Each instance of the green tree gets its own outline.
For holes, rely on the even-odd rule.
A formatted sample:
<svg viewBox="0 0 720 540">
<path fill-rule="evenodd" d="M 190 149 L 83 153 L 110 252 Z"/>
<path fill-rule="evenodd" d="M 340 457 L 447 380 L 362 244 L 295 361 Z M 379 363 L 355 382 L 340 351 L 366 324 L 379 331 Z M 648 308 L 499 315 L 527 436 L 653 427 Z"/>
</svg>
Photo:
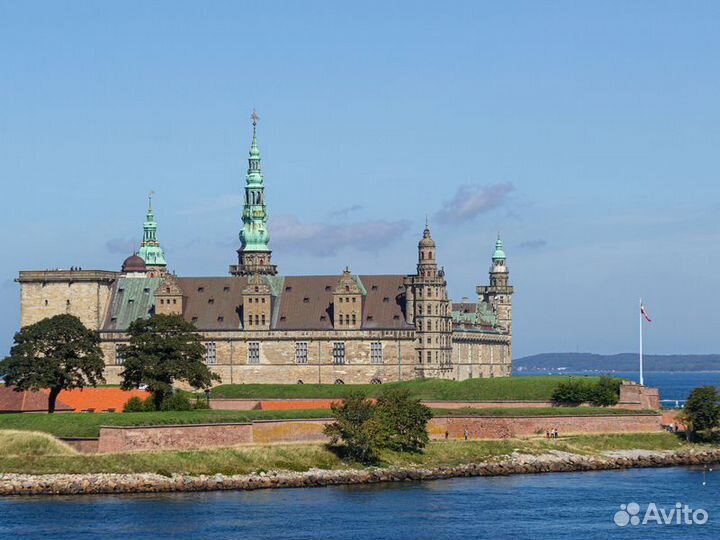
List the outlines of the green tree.
<svg viewBox="0 0 720 540">
<path fill-rule="evenodd" d="M 326 425 L 324 432 L 330 439 L 330 444 L 342 450 L 345 456 L 364 463 L 370 463 L 376 461 L 379 448 L 376 429 L 372 422 L 375 412 L 375 405 L 361 393 L 353 392 L 340 403 L 334 402 L 331 407 L 334 419 L 333 423 Z"/>
<path fill-rule="evenodd" d="M 15 391 L 49 389 L 48 406 L 48 413 L 54 413 L 57 398 L 62 390 L 94 386 L 105 381 L 103 374 L 104 364 L 98 333 L 85 327 L 77 317 L 65 313 L 44 319 L 21 329 L 14 337 L 14 343 L 9 356 L 0 363 L 0 372 L 8 386 L 14 386 Z"/>
<path fill-rule="evenodd" d="M 693 389 L 689 396 L 684 408 L 683 414 L 688 431 L 694 435 L 705 432 L 717 427 L 720 419 L 720 395 L 714 386 L 704 386 Z"/>
<path fill-rule="evenodd" d="M 593 385 L 589 397 L 589 401 L 595 406 L 612 406 L 617 404 L 619 400 L 620 386 L 622 382 L 620 379 L 604 376 L 597 382 Z"/>
<path fill-rule="evenodd" d="M 432 417 L 432 411 L 417 399 L 411 397 L 410 392 L 406 389 L 391 389 L 383 392 L 377 400 L 376 409 L 372 424 L 377 443 L 381 447 L 404 452 L 417 452 L 426 446 L 429 441 L 427 430 L 427 424 Z"/>
<path fill-rule="evenodd" d="M 178 315 L 166 315 L 156 314 L 147 319 L 138 319 L 129 325 L 128 332 L 130 336 L 128 345 L 119 347 L 120 356 L 124 357 L 121 388 L 126 389 L 136 388 L 144 384 L 152 392 L 156 410 L 161 410 L 164 398 L 171 394 L 173 383 L 177 381 L 183 381 L 195 388 L 209 388 L 214 380 L 220 382 L 220 377 L 210 371 L 203 361 L 205 350 L 195 326 L 188 322 Z"/>
</svg>

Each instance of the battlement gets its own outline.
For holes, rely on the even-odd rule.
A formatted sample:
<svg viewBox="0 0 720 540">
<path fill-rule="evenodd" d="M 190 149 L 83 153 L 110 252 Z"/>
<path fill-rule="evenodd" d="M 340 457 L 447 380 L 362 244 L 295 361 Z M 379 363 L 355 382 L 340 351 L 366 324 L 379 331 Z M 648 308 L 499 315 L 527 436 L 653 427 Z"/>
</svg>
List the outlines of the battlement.
<svg viewBox="0 0 720 540">
<path fill-rule="evenodd" d="M 21 283 L 51 283 L 96 282 L 110 284 L 117 278 L 118 273 L 113 271 L 93 270 L 78 270 L 54 269 L 56 270 L 30 271 L 20 271 L 19 276 L 15 281 Z"/>
</svg>

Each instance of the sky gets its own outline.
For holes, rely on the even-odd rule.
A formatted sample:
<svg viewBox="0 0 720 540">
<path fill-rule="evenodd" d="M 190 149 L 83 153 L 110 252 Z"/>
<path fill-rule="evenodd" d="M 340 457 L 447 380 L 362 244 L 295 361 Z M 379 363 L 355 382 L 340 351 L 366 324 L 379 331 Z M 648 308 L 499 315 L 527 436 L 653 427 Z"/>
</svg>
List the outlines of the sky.
<svg viewBox="0 0 720 540">
<path fill-rule="evenodd" d="M 171 269 L 181 276 L 224 275 L 235 262 L 253 107 L 257 109 L 274 261 L 282 274 L 339 274 L 347 264 L 356 273 L 413 273 L 426 216 L 436 242 L 452 300 L 475 297 L 475 286 L 485 283 L 498 230 L 505 243 L 514 295 L 514 356 L 563 351 L 630 352 L 638 350 L 639 299 L 642 295 L 653 322 L 645 329 L 645 351 L 653 354 L 718 352 L 720 268 L 720 150 L 720 4 L 716 2 L 625 1 L 467 2 L 92 2 L 0 2 L 0 230 L 0 355 L 8 351 L 19 322 L 18 270 L 77 266 L 115 271 L 140 242 L 148 192 L 153 190 L 158 233 Z"/>
</svg>

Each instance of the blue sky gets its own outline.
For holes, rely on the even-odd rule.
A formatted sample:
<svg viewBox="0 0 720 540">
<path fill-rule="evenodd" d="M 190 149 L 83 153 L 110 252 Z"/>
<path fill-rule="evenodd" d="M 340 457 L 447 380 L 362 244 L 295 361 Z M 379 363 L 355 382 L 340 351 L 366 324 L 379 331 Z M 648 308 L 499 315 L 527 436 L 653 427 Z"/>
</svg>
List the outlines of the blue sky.
<svg viewBox="0 0 720 540">
<path fill-rule="evenodd" d="M 643 295 L 654 322 L 645 335 L 648 353 L 717 352 L 720 224 L 720 151 L 720 4 L 713 2 L 334 2 L 0 2 L 0 170 L 3 255 L 0 259 L 0 351 L 7 351 L 19 320 L 18 270 L 76 266 L 116 270 L 140 237 L 148 190 L 154 190 L 160 238 L 172 269 L 181 275 L 224 275 L 235 260 L 252 108 L 257 107 L 274 259 L 284 274 L 339 273 L 347 263 L 357 273 L 411 273 L 414 269 L 417 242 L 427 213 L 454 299 L 474 296 L 475 285 L 485 283 L 496 230 L 503 231 L 515 292 L 514 355 L 576 350 L 606 353 L 637 350 L 638 296 Z"/>
</svg>

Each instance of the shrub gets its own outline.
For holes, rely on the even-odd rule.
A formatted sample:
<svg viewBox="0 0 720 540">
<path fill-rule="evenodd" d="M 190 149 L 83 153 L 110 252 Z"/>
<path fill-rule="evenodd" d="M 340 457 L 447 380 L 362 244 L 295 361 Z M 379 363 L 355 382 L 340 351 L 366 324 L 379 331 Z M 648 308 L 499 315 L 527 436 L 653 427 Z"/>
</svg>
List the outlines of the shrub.
<svg viewBox="0 0 720 540">
<path fill-rule="evenodd" d="M 620 385 L 622 384 L 622 380 L 604 376 L 593 386 L 589 401 L 595 406 L 612 406 L 617 404 L 619 400 Z"/>
<path fill-rule="evenodd" d="M 123 412 L 128 413 L 143 412 L 146 410 L 144 401 L 139 398 L 139 397 L 135 396 L 128 399 L 123 408 Z"/>
<path fill-rule="evenodd" d="M 376 461 L 379 447 L 375 429 L 371 422 L 375 412 L 375 405 L 361 393 L 354 392 L 339 404 L 333 403 L 331 407 L 333 416 L 335 421 L 324 428 L 324 432 L 330 439 L 330 444 L 341 450 L 345 457 L 365 463 L 370 463 Z"/>
<path fill-rule="evenodd" d="M 572 379 L 566 382 L 560 382 L 553 392 L 552 397 L 552 401 L 557 405 L 578 405 L 584 403 L 590 403 L 595 406 L 611 406 L 617 404 L 619 400 L 619 391 L 621 380 L 609 377 L 603 377 L 598 381 L 593 383 L 582 379 Z"/>
<path fill-rule="evenodd" d="M 694 435 L 705 432 L 705 434 L 710 435 L 711 430 L 717 427 L 720 419 L 720 395 L 714 386 L 702 386 L 694 389 L 689 396 L 683 411 L 683 418 L 689 432 Z"/>
<path fill-rule="evenodd" d="M 207 399 L 203 399 L 198 396 L 196 396 L 195 400 L 192 406 L 193 410 L 209 410 L 210 408 L 209 401 L 208 403 Z"/>
<path fill-rule="evenodd" d="M 366 399 L 362 393 L 354 393 L 344 400 L 343 404 L 332 404 L 332 412 L 335 422 L 326 426 L 324 432 L 330 439 L 332 444 L 347 457 L 365 463 L 377 462 L 378 450 L 387 449 L 403 452 L 416 452 L 422 450 L 429 441 L 426 426 L 433 413 L 417 399 L 412 398 L 407 390 L 390 389 L 383 392 L 378 399 L 376 404 Z"/>
<path fill-rule="evenodd" d="M 175 393 L 168 397 L 163 400 L 161 410 L 164 411 L 188 411 L 192 409 L 192 405 L 189 399 L 183 394 L 179 393 Z"/>
<path fill-rule="evenodd" d="M 428 444 L 429 438 L 426 427 L 428 422 L 432 417 L 431 409 L 420 403 L 419 399 L 412 398 L 408 390 L 391 389 L 383 392 L 378 399 L 373 422 L 374 433 L 377 438 L 377 443 L 380 447 L 403 452 L 418 452 Z"/>
</svg>

